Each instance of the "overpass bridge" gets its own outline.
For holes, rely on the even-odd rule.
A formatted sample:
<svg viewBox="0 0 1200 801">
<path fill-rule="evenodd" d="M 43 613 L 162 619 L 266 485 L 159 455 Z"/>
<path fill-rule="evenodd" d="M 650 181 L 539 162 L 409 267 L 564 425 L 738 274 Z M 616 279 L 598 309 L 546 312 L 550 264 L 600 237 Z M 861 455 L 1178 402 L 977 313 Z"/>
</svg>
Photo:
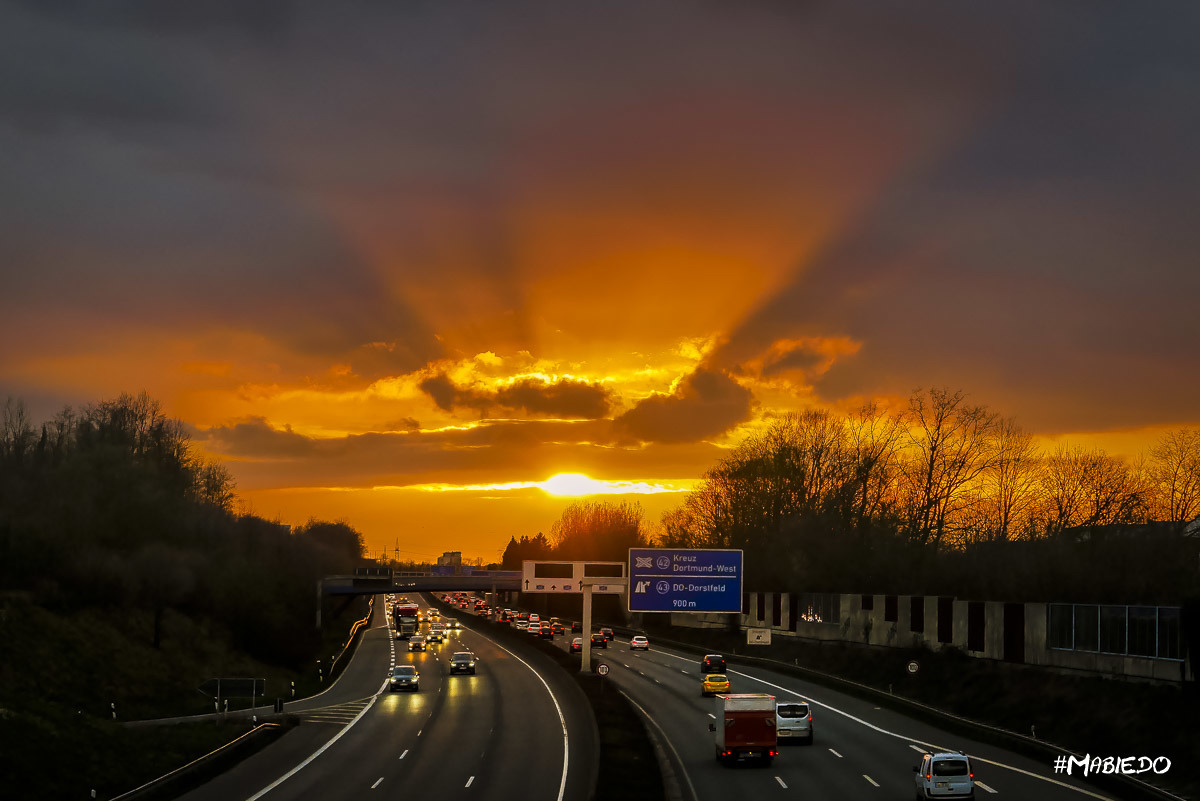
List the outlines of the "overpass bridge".
<svg viewBox="0 0 1200 801">
<path fill-rule="evenodd" d="M 471 575 L 436 575 L 429 573 L 397 573 L 390 576 L 374 576 L 346 575 L 325 577 L 320 582 L 322 595 L 350 595 L 404 592 L 460 591 L 481 590 L 495 591 L 502 590 L 519 591 L 522 574 L 520 571 L 478 571 Z"/>
<path fill-rule="evenodd" d="M 494 571 L 474 570 L 468 575 L 440 575 L 432 573 L 394 572 L 380 569 L 364 571 L 357 574 L 327 576 L 318 581 L 316 622 L 317 628 L 321 627 L 321 601 L 324 596 L 345 596 L 399 593 L 477 591 L 520 591 L 522 571 Z"/>
</svg>

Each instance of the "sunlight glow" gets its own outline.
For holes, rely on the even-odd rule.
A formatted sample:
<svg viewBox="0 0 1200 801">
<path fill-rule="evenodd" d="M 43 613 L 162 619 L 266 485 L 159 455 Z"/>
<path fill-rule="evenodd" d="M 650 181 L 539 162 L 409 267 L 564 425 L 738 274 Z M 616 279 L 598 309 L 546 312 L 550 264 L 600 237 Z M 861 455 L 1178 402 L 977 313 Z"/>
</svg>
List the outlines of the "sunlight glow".
<svg viewBox="0 0 1200 801">
<path fill-rule="evenodd" d="M 550 495 L 558 497 L 580 497 L 594 495 L 654 494 L 667 493 L 682 493 L 691 491 L 696 482 L 690 479 L 665 482 L 595 480 L 581 473 L 561 473 L 541 482 L 513 482 L 489 484 L 427 484 L 398 487 L 377 487 L 373 489 L 404 489 L 428 492 L 488 492 L 539 489 Z"/>
<path fill-rule="evenodd" d="M 548 493 L 556 496 L 577 497 L 603 493 L 607 488 L 606 483 L 592 479 L 582 473 L 560 473 L 541 483 L 542 489 Z"/>
</svg>

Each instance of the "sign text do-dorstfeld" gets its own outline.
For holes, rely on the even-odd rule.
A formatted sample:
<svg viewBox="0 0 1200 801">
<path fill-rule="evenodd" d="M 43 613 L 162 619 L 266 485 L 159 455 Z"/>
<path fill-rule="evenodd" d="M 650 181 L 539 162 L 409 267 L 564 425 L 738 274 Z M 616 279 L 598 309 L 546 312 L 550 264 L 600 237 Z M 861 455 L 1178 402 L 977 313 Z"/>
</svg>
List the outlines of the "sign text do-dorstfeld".
<svg viewBox="0 0 1200 801">
<path fill-rule="evenodd" d="M 741 613 L 743 566 L 742 550 L 709 549 L 632 548 L 629 552 L 629 611 L 634 612 L 722 612 Z"/>
</svg>

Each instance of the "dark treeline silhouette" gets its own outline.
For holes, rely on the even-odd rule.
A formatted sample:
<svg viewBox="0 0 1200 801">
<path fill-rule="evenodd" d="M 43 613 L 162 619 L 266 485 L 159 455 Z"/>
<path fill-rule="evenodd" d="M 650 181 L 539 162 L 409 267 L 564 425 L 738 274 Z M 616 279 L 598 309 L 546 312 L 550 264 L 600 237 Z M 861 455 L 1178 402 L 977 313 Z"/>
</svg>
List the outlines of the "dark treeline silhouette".
<svg viewBox="0 0 1200 801">
<path fill-rule="evenodd" d="M 568 560 L 627 561 L 629 548 L 648 545 L 649 540 L 640 505 L 628 502 L 580 501 L 568 506 L 552 527 L 549 539 L 541 532 L 533 537 L 523 536 L 519 539 L 512 537 L 502 556 L 502 568 L 508 570 L 520 570 L 522 560 Z"/>
<path fill-rule="evenodd" d="M 906 410 L 887 414 L 872 404 L 842 418 L 822 409 L 778 418 L 766 431 L 749 437 L 707 473 L 683 504 L 663 516 L 657 540 L 668 546 L 738 548 L 745 550 L 747 578 L 754 590 L 944 594 L 1001 600 L 1068 600 L 1142 603 L 1175 602 L 1196 593 L 1200 536 L 1186 526 L 1200 514 L 1200 431 L 1184 429 L 1165 434 L 1148 454 L 1132 462 L 1095 449 L 1060 444 L 1048 453 L 1038 449 L 1031 433 L 984 406 L 970 405 L 961 391 L 937 389 L 913 393 Z"/>
<path fill-rule="evenodd" d="M 52 420 L 36 427 L 29 421 L 23 403 L 10 398 L 4 405 L 0 435 L 0 591 L 23 594 L 47 608 L 69 611 L 84 607 L 142 607 L 153 611 L 153 630 L 146 634 L 157 648 L 165 635 L 164 614 L 169 608 L 225 626 L 238 648 L 263 661 L 293 666 L 310 660 L 320 641 L 312 626 L 314 585 L 321 575 L 350 572 L 364 552 L 362 536 L 347 524 L 312 521 L 295 529 L 235 510 L 234 482 L 223 466 L 198 458 L 181 423 L 166 417 L 158 404 L 144 393 L 96 403 L 81 410 L 65 409 Z"/>
</svg>

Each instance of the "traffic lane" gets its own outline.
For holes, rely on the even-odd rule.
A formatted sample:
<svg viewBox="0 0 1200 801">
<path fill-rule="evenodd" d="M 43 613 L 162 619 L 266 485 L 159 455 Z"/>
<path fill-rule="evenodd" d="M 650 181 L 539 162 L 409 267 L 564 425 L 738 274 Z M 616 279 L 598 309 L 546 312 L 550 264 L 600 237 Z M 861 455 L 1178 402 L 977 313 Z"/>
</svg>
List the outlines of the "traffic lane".
<svg viewBox="0 0 1200 801">
<path fill-rule="evenodd" d="M 728 767 L 716 761 L 714 737 L 707 727 L 716 720 L 711 712 L 715 707 L 715 700 L 701 697 L 698 680 L 687 693 L 679 685 L 678 679 L 671 678 L 672 685 L 654 681 L 654 677 L 640 674 L 636 668 L 626 668 L 622 662 L 614 660 L 610 662 L 611 671 L 606 678 L 644 709 L 668 740 L 668 749 L 687 778 L 681 782 L 689 796 L 699 801 L 727 801 L 732 798 L 756 797 L 783 791 L 775 777 L 775 765 L 764 766 L 757 762 Z"/>
<path fill-rule="evenodd" d="M 949 733 L 935 726 L 909 718 L 898 712 L 874 707 L 871 703 L 783 674 L 768 672 L 761 675 L 771 678 L 770 684 L 762 687 L 737 687 L 739 673 L 753 683 L 758 669 L 733 669 L 729 672 L 735 679 L 734 691 L 766 691 L 776 695 L 796 693 L 790 697 L 812 699 L 817 724 L 831 744 L 831 756 L 844 760 L 848 770 L 835 776 L 854 775 L 864 783 L 858 789 L 879 787 L 889 792 L 911 793 L 914 787 L 912 767 L 918 763 L 922 752 L 928 750 L 964 750 L 975 758 L 974 767 L 981 794 L 1004 791 L 1030 798 L 1109 798 L 1105 794 L 1081 781 L 1052 776 L 1046 763 L 991 745 Z M 637 659 L 642 652 L 630 652 L 627 643 L 616 639 L 608 649 L 596 649 L 597 661 L 604 661 Z M 698 663 L 698 656 L 658 650 L 671 658 L 660 662 L 665 681 L 673 669 L 687 675 L 687 669 L 672 668 L 672 663 Z M 651 668 L 644 664 L 643 668 L 654 682 Z M 696 664 L 695 682 L 699 683 L 699 670 Z M 846 712 L 859 720 L 842 715 L 838 712 Z M 870 725 L 886 730 L 878 733 Z"/>
<path fill-rule="evenodd" d="M 736 681 L 748 681 L 750 686 L 736 686 L 735 691 L 770 692 L 780 700 L 787 698 L 807 699 L 812 703 L 818 739 L 831 738 L 835 746 L 858 754 L 861 750 L 854 744 L 864 740 L 871 741 L 866 766 L 888 776 L 902 778 L 885 781 L 869 772 L 876 782 L 911 793 L 912 768 L 919 760 L 918 749 L 964 750 L 975 759 L 976 779 L 990 789 L 1036 799 L 1110 798 L 1081 781 L 1054 776 L 1046 763 L 985 743 L 950 733 L 936 726 L 907 717 L 897 711 L 877 708 L 870 702 L 785 674 L 763 668 L 732 666 L 727 672 Z M 657 652 L 665 664 L 685 664 L 697 661 L 695 656 L 656 647 L 651 653 Z"/>
<path fill-rule="evenodd" d="M 417 664 L 421 675 L 421 689 L 416 692 L 383 692 L 374 709 L 337 743 L 304 770 L 296 774 L 270 793 L 269 798 L 347 798 L 369 790 L 381 797 L 408 797 L 416 791 L 428 798 L 460 798 L 466 790 L 481 798 L 489 792 L 477 777 L 489 772 L 482 766 L 483 740 L 496 740 L 495 726 L 486 725 L 496 692 L 476 682 L 474 693 L 460 693 L 464 681 L 479 677 L 449 676 L 446 653 L 472 643 L 458 642 L 460 635 L 455 635 L 443 646 L 435 644 L 425 651 L 407 651 L 407 641 L 397 641 L 397 664 Z M 557 797 L 531 787 L 527 776 L 523 775 L 495 784 L 494 798 Z M 519 681 L 508 681 L 519 689 Z"/>
<path fill-rule="evenodd" d="M 276 741 L 248 757 L 204 784 L 180 797 L 189 801 L 225 801 L 231 798 L 248 798 L 302 762 L 327 743 L 342 728 L 331 724 L 303 724 L 288 731 Z M 376 693 L 390 668 L 391 641 L 382 604 L 376 603 L 369 627 L 363 636 L 340 677 L 331 688 L 315 696 L 285 703 L 285 713 L 296 714 L 339 705 L 371 697 Z"/>
<path fill-rule="evenodd" d="M 449 675 L 447 654 L 440 649 L 430 655 L 440 676 L 439 701 L 435 714 L 426 718 L 422 727 L 415 735 L 399 745 L 404 748 L 395 755 L 383 784 L 390 789 L 383 797 L 410 797 L 418 792 L 423 797 L 433 799 L 450 799 L 462 797 L 480 797 L 476 791 L 464 796 L 464 790 L 478 791 L 481 777 L 489 773 L 485 757 L 497 735 L 496 712 L 499 702 L 498 690 L 482 676 Z"/>
<path fill-rule="evenodd" d="M 558 729 L 560 736 L 565 721 L 569 743 L 567 755 L 569 767 L 563 797 L 567 799 L 588 799 L 594 789 L 598 768 L 598 743 L 594 717 L 590 704 L 573 677 L 548 656 L 532 648 L 524 648 L 519 643 L 493 641 L 486 628 L 474 629 L 481 616 L 465 611 L 456 613 L 467 626 L 462 636 L 463 642 L 473 646 L 481 638 L 488 646 L 504 652 L 518 664 L 524 664 L 530 676 L 537 674 L 542 693 L 550 704 L 550 690 L 557 701 L 563 716 Z M 523 775 L 521 764 L 527 757 L 529 749 L 518 744 L 528 729 L 525 720 L 524 694 L 510 693 L 506 686 L 502 695 L 506 703 L 504 715 L 507 721 L 517 721 L 513 725 L 520 733 L 514 740 L 505 740 L 501 749 L 505 755 L 502 760 L 506 771 L 515 775 Z M 512 702 L 514 706 L 510 715 L 507 702 Z M 561 744 L 556 753 L 562 760 Z M 561 780 L 562 770 L 553 775 Z M 505 736 L 512 737 L 511 730 Z"/>
<path fill-rule="evenodd" d="M 746 677 L 759 682 L 765 691 L 781 687 L 837 709 L 828 711 L 824 718 L 840 718 L 855 725 L 855 730 L 869 732 L 870 737 L 879 739 L 879 759 L 898 775 L 905 774 L 911 780 L 913 766 L 919 762 L 920 750 L 961 750 L 972 757 L 976 781 L 997 792 L 1017 794 L 1024 798 L 1049 799 L 1112 798 L 1084 782 L 1053 775 L 1049 762 L 1035 759 L 986 743 L 951 733 L 936 726 L 907 717 L 891 710 L 877 709 L 871 704 L 840 693 L 833 694 L 784 674 L 766 670 L 747 670 Z M 848 715 L 852 715 L 863 722 L 853 721 Z"/>
<path fill-rule="evenodd" d="M 438 688 L 442 697 L 436 718 L 430 718 L 411 746 L 397 757 L 398 781 L 384 780 L 385 784 L 410 790 L 418 787 L 422 796 L 433 798 L 456 798 L 468 793 L 471 798 L 484 797 L 487 791 L 483 777 L 495 774 L 488 764 L 488 756 L 498 739 L 497 722 L 500 712 L 500 682 L 489 681 L 490 669 L 484 665 L 486 655 L 478 654 L 476 675 L 449 673 L 450 657 L 455 651 L 471 650 L 487 643 L 467 642 L 464 629 L 448 629 L 446 639 L 441 643 L 428 644 L 428 651 L 434 668 L 442 678 Z M 437 609 L 419 596 L 417 601 L 426 613 Z M 504 787 L 502 780 L 494 786 L 511 794 L 513 787 Z M 435 620 L 427 619 L 421 629 L 425 634 Z M 514 788 L 520 793 L 524 784 L 517 783 Z"/>
<path fill-rule="evenodd" d="M 624 676 L 632 696 L 650 712 L 675 747 L 699 799 L 719 798 L 750 780 L 761 792 L 777 792 L 800 787 L 807 797 L 834 799 L 854 798 L 872 787 L 867 779 L 853 773 L 831 753 L 803 754 L 806 748 L 782 747 L 770 766 L 749 762 L 734 766 L 723 765 L 715 759 L 715 735 L 707 728 L 722 718 L 717 698 L 702 695 L 699 670 L 686 670 L 654 660 L 641 650 L 631 651 L 622 649 L 614 652 L 610 664 Z M 648 684 L 645 696 L 640 694 L 637 682 L 628 680 L 633 674 Z M 757 771 L 767 775 L 767 780 L 751 774 L 745 771 Z M 664 703 L 665 695 L 676 699 L 676 705 Z M 731 775 L 736 786 L 728 787 Z"/>
<path fill-rule="evenodd" d="M 881 792 L 894 796 L 913 793 L 912 774 L 894 774 L 876 758 L 873 751 L 879 744 L 868 744 L 845 725 L 841 732 L 834 728 L 819 735 L 819 741 L 826 749 L 814 752 L 814 747 L 786 745 L 779 748 L 779 754 L 767 770 L 775 784 L 773 792 L 802 787 L 805 794 L 814 798 L 833 799 L 868 797 L 870 793 Z M 653 683 L 658 692 L 684 698 L 688 707 L 696 710 L 696 719 L 702 720 L 706 737 L 696 738 L 694 724 L 687 723 L 687 731 L 668 725 L 667 732 L 672 741 L 680 743 L 692 755 L 700 759 L 684 759 L 687 769 L 697 787 L 710 787 L 726 771 L 735 770 L 715 762 L 714 735 L 706 729 L 709 723 L 715 724 L 722 717 L 717 700 L 709 697 L 699 699 L 701 675 L 695 662 L 680 668 L 681 661 L 665 662 L 640 651 L 614 654 L 622 666 Z M 758 691 L 756 689 L 739 686 L 735 678 L 732 692 Z M 679 712 L 672 720 L 687 721 L 688 715 Z M 738 767 L 746 770 L 760 767 L 752 763 Z M 699 790 L 700 798 L 709 797 L 706 790 Z M 658 702 L 649 698 L 646 702 L 653 707 Z M 693 695 L 701 703 L 686 700 Z"/>
<path fill-rule="evenodd" d="M 308 763 L 261 795 L 270 801 L 288 801 L 292 799 L 354 799 L 370 789 L 381 790 L 384 797 L 404 795 L 399 755 L 417 743 L 426 727 L 438 717 L 443 702 L 442 683 L 444 679 L 434 667 L 433 655 L 428 653 L 397 652 L 397 664 L 416 665 L 420 673 L 420 691 L 392 691 L 385 686 L 390 671 L 381 672 L 376 683 L 377 696 L 354 724 L 337 731 L 330 731 L 330 741 Z"/>
<path fill-rule="evenodd" d="M 467 633 L 453 641 L 442 656 L 443 669 L 448 671 L 448 655 L 453 650 L 469 650 L 476 655 L 476 674 L 446 675 L 446 704 L 438 721 L 425 730 L 420 747 L 406 780 L 409 787 L 420 787 L 422 795 L 433 797 L 456 797 L 466 790 L 471 798 L 521 799 L 557 799 L 562 774 L 563 732 L 552 703 L 532 673 L 478 634 Z M 446 714 L 457 714 L 463 724 L 455 726 L 442 726 Z M 523 734 L 519 739 L 509 736 L 519 726 Z"/>
</svg>

